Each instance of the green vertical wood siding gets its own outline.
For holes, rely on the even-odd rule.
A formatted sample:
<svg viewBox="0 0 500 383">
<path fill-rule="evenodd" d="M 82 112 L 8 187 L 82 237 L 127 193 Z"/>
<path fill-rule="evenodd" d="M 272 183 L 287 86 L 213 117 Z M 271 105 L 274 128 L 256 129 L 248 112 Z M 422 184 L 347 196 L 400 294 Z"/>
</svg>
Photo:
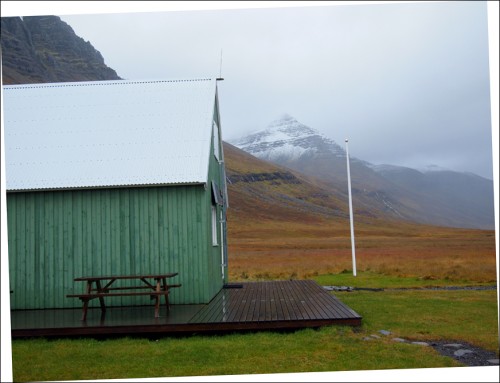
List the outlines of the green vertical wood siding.
<svg viewBox="0 0 500 383">
<path fill-rule="evenodd" d="M 80 302 L 76 299 L 65 298 L 66 294 L 83 292 L 83 282 L 73 282 L 74 277 L 93 275 L 180 272 L 174 281 L 182 283 L 182 287 L 172 291 L 171 303 L 207 303 L 222 287 L 220 271 L 220 247 L 212 246 L 210 212 L 211 196 L 204 185 L 160 187 L 7 193 L 8 241 L 10 267 L 11 297 L 11 309 L 66 307 L 80 307 Z M 109 305 L 132 304 L 150 304 L 148 297 L 132 298 L 114 298 L 109 300 Z"/>
</svg>

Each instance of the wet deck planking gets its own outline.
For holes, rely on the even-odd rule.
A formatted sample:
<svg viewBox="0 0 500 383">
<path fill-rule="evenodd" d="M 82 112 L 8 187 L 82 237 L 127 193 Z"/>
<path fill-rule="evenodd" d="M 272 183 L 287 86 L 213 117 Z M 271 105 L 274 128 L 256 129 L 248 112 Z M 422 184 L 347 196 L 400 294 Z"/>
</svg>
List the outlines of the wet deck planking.
<svg viewBox="0 0 500 383">
<path fill-rule="evenodd" d="M 11 312 L 12 337 L 39 336 L 60 336 L 110 334 L 126 334 L 210 332 L 302 328 L 339 324 L 357 326 L 361 324 L 361 316 L 315 282 L 308 280 L 292 280 L 286 281 L 248 282 L 241 284 L 241 288 L 223 288 L 207 305 L 172 305 L 169 314 L 163 307 L 160 318 L 153 318 L 153 307 L 110 307 L 104 318 L 100 319 L 100 309 L 91 309 L 86 323 L 80 320 L 81 309 L 17 310 Z"/>
</svg>

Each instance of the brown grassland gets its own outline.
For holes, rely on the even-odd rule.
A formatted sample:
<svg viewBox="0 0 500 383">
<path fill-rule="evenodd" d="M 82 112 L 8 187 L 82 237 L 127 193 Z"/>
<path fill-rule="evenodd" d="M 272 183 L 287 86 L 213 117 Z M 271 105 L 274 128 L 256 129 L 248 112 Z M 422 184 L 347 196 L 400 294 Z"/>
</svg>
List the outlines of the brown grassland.
<svg viewBox="0 0 500 383">
<path fill-rule="evenodd" d="M 404 277 L 417 277 L 425 279 L 446 279 L 452 281 L 465 281 L 485 283 L 496 282 L 495 231 L 440 228 L 408 224 L 389 225 L 385 222 L 383 226 L 360 224 L 355 229 L 357 270 Z M 324 274 L 335 274 L 347 270 L 352 270 L 351 245 L 349 228 L 338 228 L 341 225 L 320 220 L 316 222 L 302 223 L 290 221 L 248 221 L 232 224 L 230 213 L 228 219 L 229 226 L 228 239 L 230 280 L 240 280 L 306 278 Z"/>
</svg>

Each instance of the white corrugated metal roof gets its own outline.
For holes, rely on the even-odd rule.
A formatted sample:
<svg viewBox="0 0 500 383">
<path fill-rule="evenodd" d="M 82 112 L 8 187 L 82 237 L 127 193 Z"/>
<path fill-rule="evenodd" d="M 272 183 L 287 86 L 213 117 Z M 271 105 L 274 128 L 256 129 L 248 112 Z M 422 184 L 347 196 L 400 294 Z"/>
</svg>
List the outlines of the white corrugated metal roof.
<svg viewBox="0 0 500 383">
<path fill-rule="evenodd" d="M 39 84 L 4 87 L 4 111 L 6 182 L 7 190 L 22 190 L 143 185 L 207 183 L 212 123 L 216 93 L 216 79 L 200 79 L 195 80 L 145 81 L 115 81 Z"/>
</svg>

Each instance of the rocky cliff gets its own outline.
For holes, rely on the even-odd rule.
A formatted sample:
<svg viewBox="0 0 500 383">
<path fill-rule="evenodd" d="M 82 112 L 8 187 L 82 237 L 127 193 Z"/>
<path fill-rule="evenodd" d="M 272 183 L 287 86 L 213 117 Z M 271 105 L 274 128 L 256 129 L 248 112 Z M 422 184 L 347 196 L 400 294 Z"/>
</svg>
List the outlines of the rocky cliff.
<svg viewBox="0 0 500 383">
<path fill-rule="evenodd" d="M 107 80 L 121 79 L 116 72 L 105 64 L 102 55 L 88 42 L 76 35 L 71 27 L 56 16 L 32 16 L 28 17 L 1 17 L 1 55 L 4 84 L 38 83 L 55 82 Z"/>
</svg>

